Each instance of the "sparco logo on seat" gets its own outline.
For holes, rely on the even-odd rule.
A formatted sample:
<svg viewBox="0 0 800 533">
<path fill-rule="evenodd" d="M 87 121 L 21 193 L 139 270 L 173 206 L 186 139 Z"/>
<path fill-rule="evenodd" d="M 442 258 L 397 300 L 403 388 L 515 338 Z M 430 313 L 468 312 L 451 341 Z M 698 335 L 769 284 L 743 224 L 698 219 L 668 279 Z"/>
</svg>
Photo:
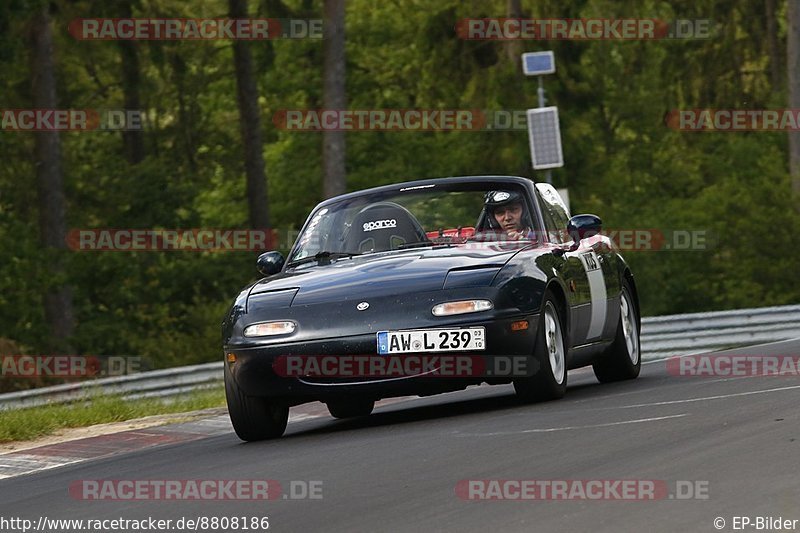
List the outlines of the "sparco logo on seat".
<svg viewBox="0 0 800 533">
<path fill-rule="evenodd" d="M 384 220 L 379 220 L 375 221 L 367 222 L 363 224 L 363 231 L 367 232 L 379 229 L 392 228 L 396 227 L 397 225 L 396 219 L 388 219 Z"/>
</svg>

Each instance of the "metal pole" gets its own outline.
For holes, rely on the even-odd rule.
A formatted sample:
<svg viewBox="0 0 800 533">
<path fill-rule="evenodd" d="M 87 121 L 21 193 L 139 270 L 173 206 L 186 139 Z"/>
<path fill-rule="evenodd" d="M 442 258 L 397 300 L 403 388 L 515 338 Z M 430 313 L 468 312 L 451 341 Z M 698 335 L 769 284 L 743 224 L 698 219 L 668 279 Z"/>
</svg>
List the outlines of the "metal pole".
<svg viewBox="0 0 800 533">
<path fill-rule="evenodd" d="M 538 91 L 537 89 L 538 97 L 538 107 L 540 108 L 545 107 L 546 99 L 545 99 L 542 76 L 537 76 L 538 80 Z M 552 184 L 552 177 L 551 172 L 549 169 L 545 171 L 545 179 L 548 184 Z"/>
<path fill-rule="evenodd" d="M 542 76 L 537 76 L 538 80 L 538 107 L 541 108 L 545 106 L 545 100 Z"/>
</svg>

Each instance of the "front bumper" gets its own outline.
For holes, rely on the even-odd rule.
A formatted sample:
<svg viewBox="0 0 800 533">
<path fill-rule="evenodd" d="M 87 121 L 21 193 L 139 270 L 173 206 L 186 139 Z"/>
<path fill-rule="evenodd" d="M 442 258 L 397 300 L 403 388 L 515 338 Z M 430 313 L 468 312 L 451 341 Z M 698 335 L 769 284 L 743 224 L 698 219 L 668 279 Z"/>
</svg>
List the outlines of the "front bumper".
<svg viewBox="0 0 800 533">
<path fill-rule="evenodd" d="M 373 358 L 386 357 L 377 355 L 376 332 L 293 343 L 236 346 L 231 344 L 225 347 L 226 372 L 247 395 L 280 398 L 291 404 L 297 404 L 312 401 L 355 397 L 373 399 L 407 395 L 424 395 L 462 389 L 471 384 L 508 382 L 522 372 L 528 375 L 536 370 L 533 353 L 539 319 L 538 314 L 499 318 L 466 323 L 464 318 L 454 324 L 437 324 L 436 328 L 456 328 L 483 326 L 486 332 L 486 350 L 478 352 L 444 352 L 390 356 L 397 358 L 420 356 L 451 358 L 467 358 L 474 363 L 466 373 L 429 372 L 423 371 L 410 375 L 343 375 L 287 376 L 285 369 L 285 358 L 295 356 L 331 356 L 335 357 L 362 356 Z M 512 323 L 527 321 L 527 329 L 512 328 Z M 411 326 L 402 329 L 417 329 Z"/>
</svg>

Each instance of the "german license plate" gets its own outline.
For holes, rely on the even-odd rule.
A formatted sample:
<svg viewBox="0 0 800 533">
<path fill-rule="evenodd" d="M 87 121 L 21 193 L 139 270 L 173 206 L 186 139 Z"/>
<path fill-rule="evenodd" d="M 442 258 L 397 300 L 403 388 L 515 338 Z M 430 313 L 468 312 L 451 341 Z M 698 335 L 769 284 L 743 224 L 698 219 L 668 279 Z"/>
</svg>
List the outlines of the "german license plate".
<svg viewBox="0 0 800 533">
<path fill-rule="evenodd" d="M 381 331 L 377 333 L 377 353 L 383 355 L 390 354 L 425 352 L 468 351 L 485 350 L 485 327 L 469 327 L 471 328 L 410 330 L 400 331 Z"/>
</svg>

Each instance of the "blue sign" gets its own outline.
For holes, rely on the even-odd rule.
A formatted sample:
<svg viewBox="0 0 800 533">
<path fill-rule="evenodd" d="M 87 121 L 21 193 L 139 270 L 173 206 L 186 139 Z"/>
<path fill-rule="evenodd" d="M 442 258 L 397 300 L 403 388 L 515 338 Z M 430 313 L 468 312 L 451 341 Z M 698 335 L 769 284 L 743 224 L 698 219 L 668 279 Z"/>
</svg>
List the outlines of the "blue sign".
<svg viewBox="0 0 800 533">
<path fill-rule="evenodd" d="M 542 52 L 538 52 L 524 53 L 522 56 L 523 70 L 525 75 L 536 75 L 551 74 L 555 72 L 555 66 L 554 53 L 551 51 L 546 51 Z"/>
</svg>

